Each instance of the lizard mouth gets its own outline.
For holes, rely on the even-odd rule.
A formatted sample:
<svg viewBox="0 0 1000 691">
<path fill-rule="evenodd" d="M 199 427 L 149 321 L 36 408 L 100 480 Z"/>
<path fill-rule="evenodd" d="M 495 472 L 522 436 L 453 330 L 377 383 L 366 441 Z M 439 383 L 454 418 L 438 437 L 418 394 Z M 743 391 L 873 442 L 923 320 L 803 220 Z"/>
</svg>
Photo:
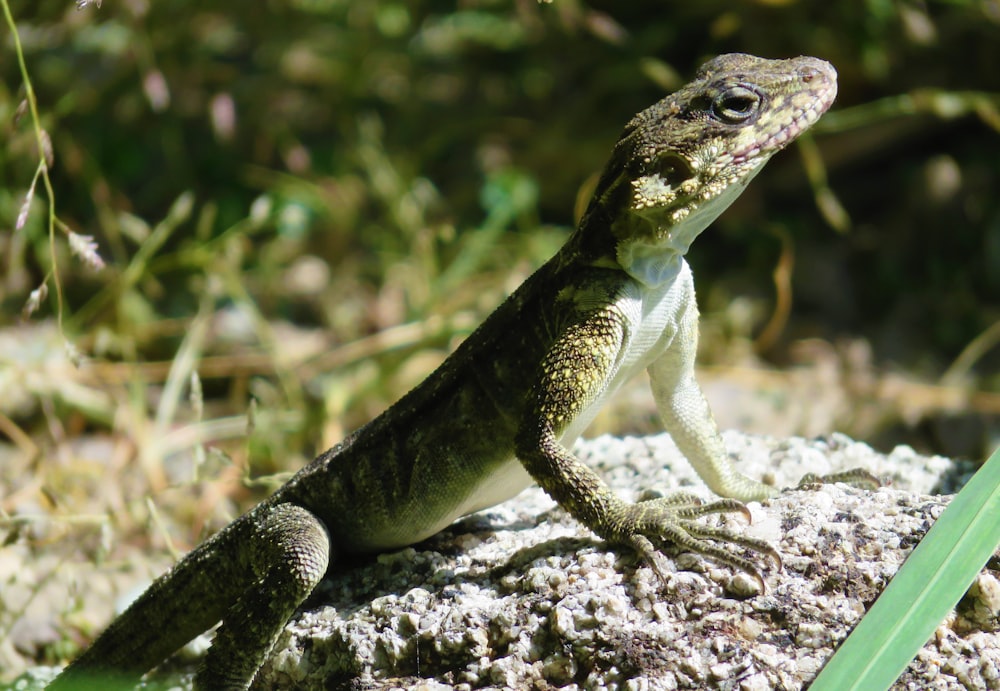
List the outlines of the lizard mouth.
<svg viewBox="0 0 1000 691">
<path fill-rule="evenodd" d="M 793 103 L 786 103 L 785 107 L 790 108 L 790 114 L 784 118 L 780 116 L 784 106 L 776 103 L 774 107 L 777 127 L 772 133 L 733 154 L 731 162 L 739 164 L 750 161 L 762 154 L 768 156 L 783 148 L 816 122 L 832 104 L 837 92 L 835 79 L 831 79 L 825 74 L 817 70 L 811 74 L 810 78 L 823 78 L 826 82 L 825 88 L 817 94 L 815 92 L 803 106 L 795 107 Z M 794 101 L 796 97 L 791 95 L 787 101 Z M 758 128 L 762 124 L 758 120 Z"/>
</svg>

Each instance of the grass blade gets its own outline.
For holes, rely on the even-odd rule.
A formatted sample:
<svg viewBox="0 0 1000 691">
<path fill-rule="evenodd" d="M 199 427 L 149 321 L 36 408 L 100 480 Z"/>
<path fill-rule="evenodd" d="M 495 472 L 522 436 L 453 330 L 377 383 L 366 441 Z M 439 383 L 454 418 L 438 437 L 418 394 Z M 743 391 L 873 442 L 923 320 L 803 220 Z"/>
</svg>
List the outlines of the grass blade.
<svg viewBox="0 0 1000 691">
<path fill-rule="evenodd" d="M 1000 449 L 998 449 L 958 494 L 907 559 L 902 567 L 855 629 L 829 661 L 810 687 L 812 691 L 873 691 L 890 688 L 941 622 L 959 601 L 1000 542 Z"/>
</svg>

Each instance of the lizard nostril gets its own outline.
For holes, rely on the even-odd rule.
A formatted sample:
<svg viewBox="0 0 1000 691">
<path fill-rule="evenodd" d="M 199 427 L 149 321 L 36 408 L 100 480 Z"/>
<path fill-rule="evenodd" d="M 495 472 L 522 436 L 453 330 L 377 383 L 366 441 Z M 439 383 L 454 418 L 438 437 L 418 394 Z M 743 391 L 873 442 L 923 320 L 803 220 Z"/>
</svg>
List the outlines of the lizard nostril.
<svg viewBox="0 0 1000 691">
<path fill-rule="evenodd" d="M 811 81 L 820 75 L 820 69 L 813 67 L 804 67 L 800 69 L 800 74 L 803 82 L 807 82 L 807 83 Z"/>
</svg>

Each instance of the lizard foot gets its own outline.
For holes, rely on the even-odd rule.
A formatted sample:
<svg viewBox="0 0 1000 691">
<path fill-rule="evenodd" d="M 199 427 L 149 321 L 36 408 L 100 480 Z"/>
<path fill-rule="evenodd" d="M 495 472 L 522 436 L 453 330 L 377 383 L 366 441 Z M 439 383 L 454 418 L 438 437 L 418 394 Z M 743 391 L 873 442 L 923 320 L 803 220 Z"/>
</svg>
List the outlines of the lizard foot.
<svg viewBox="0 0 1000 691">
<path fill-rule="evenodd" d="M 757 564 L 731 550 L 732 544 L 771 559 L 779 570 L 782 565 L 779 553 L 765 541 L 724 528 L 703 524 L 696 519 L 715 513 L 742 513 L 749 521 L 750 513 L 744 504 L 734 499 L 721 499 L 706 503 L 690 493 L 679 493 L 665 497 L 643 501 L 627 506 L 618 531 L 623 536 L 622 540 L 634 548 L 652 567 L 662 581 L 666 581 L 666 574 L 660 569 L 656 556 L 668 543 L 744 572 L 756 579 L 763 592 L 765 583 Z"/>
<path fill-rule="evenodd" d="M 844 483 L 864 490 L 876 490 L 884 484 L 880 478 L 863 469 L 857 468 L 849 470 L 825 475 L 819 475 L 812 473 L 805 474 L 800 480 L 797 486 L 791 489 L 810 489 L 823 484 Z"/>
</svg>

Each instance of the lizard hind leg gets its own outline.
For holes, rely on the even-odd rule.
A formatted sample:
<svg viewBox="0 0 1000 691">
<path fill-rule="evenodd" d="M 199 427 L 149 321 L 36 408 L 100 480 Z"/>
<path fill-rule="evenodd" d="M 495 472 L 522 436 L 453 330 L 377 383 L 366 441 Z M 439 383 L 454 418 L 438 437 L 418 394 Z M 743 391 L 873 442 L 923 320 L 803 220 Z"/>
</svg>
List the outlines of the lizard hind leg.
<svg viewBox="0 0 1000 691">
<path fill-rule="evenodd" d="M 288 620 L 324 576 L 329 563 L 331 546 L 328 533 L 322 522 L 308 510 L 293 504 L 262 505 L 246 544 L 239 546 L 246 556 L 244 568 L 251 569 L 253 576 L 252 584 L 238 598 L 225 615 L 211 647 L 195 679 L 195 689 L 199 691 L 247 690 Z"/>
</svg>

